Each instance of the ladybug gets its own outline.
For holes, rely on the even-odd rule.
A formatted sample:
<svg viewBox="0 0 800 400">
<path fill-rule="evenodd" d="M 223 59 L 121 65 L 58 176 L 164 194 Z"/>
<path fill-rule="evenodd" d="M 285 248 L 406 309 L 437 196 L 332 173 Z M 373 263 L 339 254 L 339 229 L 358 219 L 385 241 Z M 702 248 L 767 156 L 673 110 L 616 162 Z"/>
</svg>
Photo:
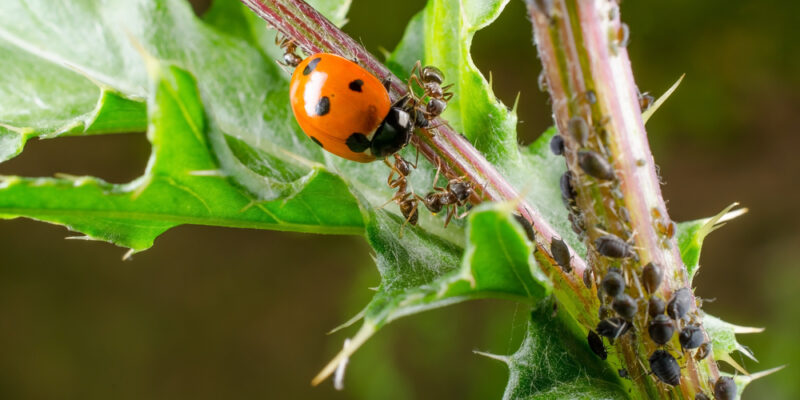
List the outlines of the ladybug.
<svg viewBox="0 0 800 400">
<path fill-rule="evenodd" d="M 316 53 L 302 60 L 296 67 L 290 81 L 290 101 L 295 118 L 306 135 L 325 150 L 349 160 L 365 163 L 391 156 L 409 143 L 415 124 L 411 114 L 414 108 L 408 106 L 409 98 L 404 98 L 395 103 L 391 102 L 387 89 L 379 79 L 354 62 L 334 54 Z"/>
</svg>

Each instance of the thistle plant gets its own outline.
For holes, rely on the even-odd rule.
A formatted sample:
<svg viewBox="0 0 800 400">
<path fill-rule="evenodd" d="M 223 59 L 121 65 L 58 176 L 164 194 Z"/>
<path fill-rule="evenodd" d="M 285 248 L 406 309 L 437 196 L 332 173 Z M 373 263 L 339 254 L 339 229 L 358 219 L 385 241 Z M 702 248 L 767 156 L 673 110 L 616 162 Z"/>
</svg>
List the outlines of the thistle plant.
<svg viewBox="0 0 800 400">
<path fill-rule="evenodd" d="M 363 236 L 372 248 L 381 283 L 371 302 L 341 330 L 360 322 L 344 346 L 311 381 L 317 385 L 332 376 L 373 334 L 399 318 L 473 299 L 504 298 L 530 309 L 525 338 L 514 354 L 483 354 L 506 363 L 510 372 L 504 398 L 722 398 L 721 385 L 732 375 L 738 395 L 758 374 L 747 374 L 730 355 L 736 351 L 752 356 L 734 337 L 758 330 L 736 326 L 704 313 L 691 288 L 704 238 L 723 223 L 744 213 L 730 206 L 712 218 L 674 224 L 668 215 L 644 124 L 676 87 L 651 104 L 637 89 L 625 47 L 628 34 L 618 2 L 610 0 L 526 0 L 535 44 L 544 69 L 541 81 L 550 96 L 555 125 L 529 146 L 518 145 L 516 108 L 502 104 L 469 55 L 473 34 L 497 19 L 509 0 L 474 2 L 431 0 L 410 22 L 398 47 L 380 61 L 338 28 L 345 20 L 349 1 L 255 0 L 217 0 L 201 19 L 181 0 L 52 3 L 10 0 L 0 5 L 0 64 L 7 73 L 0 81 L 0 157 L 5 161 L 20 153 L 28 139 L 146 130 L 153 149 L 145 175 L 127 184 L 111 184 L 92 176 L 43 178 L 1 177 L 0 217 L 24 217 L 63 225 L 89 239 L 106 241 L 128 249 L 126 258 L 149 248 L 161 233 L 180 224 L 196 224 Z M 393 193 L 385 183 L 389 171 L 382 163 L 358 164 L 329 155 L 307 139 L 294 120 L 289 105 L 289 74 L 273 61 L 283 57 L 273 40 L 278 33 L 294 41 L 305 55 L 326 51 L 355 61 L 378 78 L 389 80 L 392 101 L 408 94 L 406 80 L 415 61 L 441 68 L 455 95 L 433 129 L 419 129 L 402 156 L 422 158 L 409 178 L 411 188 L 423 193 L 434 186 L 436 173 L 470 182 L 477 192 L 467 216 L 443 227 L 443 216 L 422 212 L 418 226 L 407 226 L 395 205 L 383 206 Z M 674 330 L 663 340 L 654 341 L 653 322 L 662 320 Z M 719 371 L 720 360 L 739 371 L 733 375 Z"/>
</svg>

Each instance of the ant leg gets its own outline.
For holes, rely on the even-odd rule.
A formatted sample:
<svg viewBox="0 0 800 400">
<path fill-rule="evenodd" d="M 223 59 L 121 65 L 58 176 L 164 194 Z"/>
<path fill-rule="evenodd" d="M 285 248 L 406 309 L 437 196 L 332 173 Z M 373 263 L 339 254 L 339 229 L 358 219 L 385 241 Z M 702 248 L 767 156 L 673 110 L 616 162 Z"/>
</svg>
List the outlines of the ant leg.
<svg viewBox="0 0 800 400">
<path fill-rule="evenodd" d="M 455 213 L 456 206 L 454 205 L 449 205 L 447 214 L 444 225 L 445 229 L 447 227 L 450 221 L 454 215 Z"/>
</svg>

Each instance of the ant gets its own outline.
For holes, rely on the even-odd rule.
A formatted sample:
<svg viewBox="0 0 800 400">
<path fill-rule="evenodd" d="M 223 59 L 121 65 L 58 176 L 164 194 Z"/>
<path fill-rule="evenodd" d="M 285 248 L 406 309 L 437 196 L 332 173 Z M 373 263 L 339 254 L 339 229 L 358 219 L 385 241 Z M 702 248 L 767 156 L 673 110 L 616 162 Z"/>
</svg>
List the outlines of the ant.
<svg viewBox="0 0 800 400">
<path fill-rule="evenodd" d="M 462 177 L 449 180 L 445 187 L 436 186 L 441 168 L 437 168 L 437 172 L 434 181 L 434 191 L 427 194 L 424 198 L 418 197 L 430 212 L 435 214 L 447 208 L 447 215 L 444 225 L 446 228 L 453 216 L 457 218 L 463 218 L 466 213 L 461 215 L 457 214 L 457 207 L 466 206 L 470 197 L 474 192 L 473 185 Z"/>
<path fill-rule="evenodd" d="M 390 188 L 397 190 L 393 197 L 381 206 L 380 208 L 393 201 L 397 204 L 405 220 L 401 228 L 400 234 L 402 237 L 402 231 L 406 224 L 416 225 L 418 221 L 418 197 L 413 192 L 408 190 L 408 183 L 407 176 L 412 172 L 412 167 L 416 169 L 416 164 L 410 163 L 403 158 L 395 152 L 394 156 L 395 160 L 393 165 L 385 158 L 384 163 L 392 170 L 386 182 Z"/>
<path fill-rule="evenodd" d="M 432 120 L 442 114 L 446 107 L 449 100 L 453 97 L 453 93 L 448 91 L 453 85 L 441 86 L 444 81 L 444 73 L 436 67 L 432 66 L 421 67 L 421 61 L 417 61 L 412 70 L 407 84 L 409 93 L 416 104 L 421 105 L 427 96 L 428 101 L 424 109 L 418 107 L 423 117 L 428 121 Z M 420 97 L 416 97 L 411 83 L 416 83 L 425 93 Z"/>
<path fill-rule="evenodd" d="M 280 48 L 284 50 L 283 61 L 277 61 L 278 64 L 284 67 L 295 67 L 302 62 L 302 58 L 296 54 L 297 45 L 293 40 L 278 33 L 275 38 L 275 44 Z"/>
</svg>

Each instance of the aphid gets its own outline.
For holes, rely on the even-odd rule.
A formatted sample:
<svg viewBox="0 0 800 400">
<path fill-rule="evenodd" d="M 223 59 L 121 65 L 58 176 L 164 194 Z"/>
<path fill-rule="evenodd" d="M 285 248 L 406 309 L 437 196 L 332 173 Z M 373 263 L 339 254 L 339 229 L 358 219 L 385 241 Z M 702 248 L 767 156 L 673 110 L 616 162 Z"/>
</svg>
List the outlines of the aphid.
<svg viewBox="0 0 800 400">
<path fill-rule="evenodd" d="M 737 386 L 733 378 L 723 376 L 718 379 L 714 385 L 714 392 L 715 400 L 734 400 L 738 393 Z"/>
<path fill-rule="evenodd" d="M 704 359 L 710 355 L 712 350 L 711 345 L 709 342 L 704 342 L 698 349 L 695 355 L 695 360 L 699 361 Z"/>
<path fill-rule="evenodd" d="M 358 162 L 369 162 L 394 154 L 408 144 L 414 128 L 414 124 L 410 114 L 414 107 L 409 108 L 407 98 L 392 104 L 387 91 L 380 80 L 354 62 L 333 54 L 319 53 L 308 57 L 297 65 L 290 81 L 290 100 L 294 115 L 304 132 L 316 143 L 328 151 L 341 157 Z"/>
<path fill-rule="evenodd" d="M 590 330 L 587 338 L 588 344 L 590 348 L 600 359 L 605 360 L 607 357 L 607 351 L 600 336 L 594 331 Z"/>
<path fill-rule="evenodd" d="M 578 153 L 578 164 L 585 173 L 597 179 L 604 180 L 612 180 L 615 176 L 612 166 L 599 154 L 590 150 L 580 150 Z"/>
<path fill-rule="evenodd" d="M 673 321 L 668 318 L 663 314 L 659 314 L 653 318 L 648 327 L 648 332 L 651 339 L 658 345 L 663 345 L 669 342 L 674 334 L 675 328 Z"/>
<path fill-rule="evenodd" d="M 538 76 L 537 80 L 539 91 L 544 92 L 548 91 L 547 77 L 545 72 L 543 69 Z"/>
<path fill-rule="evenodd" d="M 710 400 L 708 396 L 702 393 L 697 393 L 694 399 L 697 400 Z"/>
<path fill-rule="evenodd" d="M 643 268 L 642 275 L 642 280 L 646 289 L 650 293 L 654 293 L 659 287 L 661 283 L 662 279 L 662 271 L 661 267 L 654 263 L 650 262 Z"/>
<path fill-rule="evenodd" d="M 647 92 L 643 92 L 645 93 L 639 93 L 638 99 L 640 107 L 640 108 L 642 112 L 648 109 L 655 101 L 654 97 Z"/>
<path fill-rule="evenodd" d="M 550 142 L 550 148 L 554 155 L 558 156 L 563 155 L 564 151 L 564 138 L 560 135 L 554 135 Z"/>
<path fill-rule="evenodd" d="M 587 289 L 591 289 L 594 278 L 593 270 L 592 269 L 587 267 L 584 271 L 583 276 L 583 282 L 585 286 Z"/>
<path fill-rule="evenodd" d="M 566 171 L 561 177 L 559 183 L 563 200 L 568 209 L 575 208 L 576 206 L 576 202 L 577 192 L 574 187 L 573 182 L 574 179 L 572 174 L 570 171 Z"/>
<path fill-rule="evenodd" d="M 568 219 L 570 222 L 572 230 L 578 235 L 582 237 L 585 233 L 585 224 L 584 220 L 582 216 L 576 212 L 570 212 L 568 215 Z"/>
<path fill-rule="evenodd" d="M 704 343 L 705 339 L 704 335 L 701 328 L 696 325 L 687 325 L 680 331 L 679 336 L 679 341 L 683 349 L 694 349 L 700 347 Z"/>
<path fill-rule="evenodd" d="M 597 326 L 595 331 L 600 335 L 606 337 L 612 340 L 618 338 L 624 334 L 630 329 L 630 325 L 624 319 L 617 317 L 612 317 L 600 321 Z"/>
<path fill-rule="evenodd" d="M 412 69 L 408 84 L 408 91 L 413 95 L 414 91 L 410 83 L 415 82 L 418 86 L 424 90 L 424 95 L 420 98 L 413 97 L 416 104 L 423 104 L 424 98 L 428 97 L 428 101 L 425 108 L 422 112 L 427 120 L 431 120 L 440 115 L 445 110 L 447 103 L 454 95 L 447 90 L 453 85 L 443 86 L 444 76 L 443 72 L 434 66 L 429 66 L 421 67 L 421 63 L 418 61 Z M 419 75 L 414 74 L 419 69 Z"/>
<path fill-rule="evenodd" d="M 682 319 L 688 312 L 692 305 L 692 298 L 690 289 L 686 288 L 681 288 L 673 293 L 673 294 L 667 305 L 667 314 L 674 320 Z"/>
<path fill-rule="evenodd" d="M 664 313 L 665 309 L 665 303 L 661 298 L 657 297 L 651 297 L 648 304 L 648 312 L 651 317 L 655 317 Z"/>
<path fill-rule="evenodd" d="M 522 226 L 524 231 L 525 231 L 526 235 L 531 242 L 535 242 L 535 234 L 534 229 L 531 223 L 520 214 L 514 213 L 513 216 L 518 223 Z"/>
<path fill-rule="evenodd" d="M 628 321 L 632 320 L 636 313 L 638 308 L 636 301 L 628 295 L 623 293 L 617 296 L 612 303 L 612 307 L 617 314 L 623 318 Z"/>
<path fill-rule="evenodd" d="M 618 372 L 620 378 L 626 379 L 630 379 L 630 377 L 628 371 L 625 369 L 619 369 Z"/>
<path fill-rule="evenodd" d="M 679 365 L 673 356 L 665 350 L 657 350 L 649 357 L 649 362 L 652 373 L 661 381 L 670 385 L 675 386 L 680 385 L 681 374 Z"/>
<path fill-rule="evenodd" d="M 624 291 L 625 287 L 625 282 L 618 269 L 612 267 L 606 274 L 601 281 L 600 285 L 606 295 L 610 297 L 615 297 Z"/>
<path fill-rule="evenodd" d="M 615 235 L 609 234 L 598 237 L 594 242 L 597 252 L 604 256 L 614 258 L 625 258 L 629 257 L 633 254 L 631 246 Z"/>
<path fill-rule="evenodd" d="M 587 124 L 583 118 L 579 116 L 574 116 L 568 121 L 567 125 L 567 129 L 570 134 L 574 140 L 583 146 L 588 138 L 589 132 L 589 128 Z"/>
<path fill-rule="evenodd" d="M 628 25 L 622 22 L 617 32 L 616 42 L 617 40 L 617 46 L 623 48 L 627 47 L 629 42 L 630 32 Z"/>
<path fill-rule="evenodd" d="M 593 105 L 597 102 L 597 98 L 596 94 L 594 90 L 590 89 L 584 93 L 584 97 L 587 103 L 591 105 Z"/>
<path fill-rule="evenodd" d="M 562 239 L 553 237 L 551 243 L 551 254 L 553 258 L 560 267 L 567 273 L 571 272 L 572 268 L 570 264 L 571 258 L 568 246 Z"/>
</svg>

